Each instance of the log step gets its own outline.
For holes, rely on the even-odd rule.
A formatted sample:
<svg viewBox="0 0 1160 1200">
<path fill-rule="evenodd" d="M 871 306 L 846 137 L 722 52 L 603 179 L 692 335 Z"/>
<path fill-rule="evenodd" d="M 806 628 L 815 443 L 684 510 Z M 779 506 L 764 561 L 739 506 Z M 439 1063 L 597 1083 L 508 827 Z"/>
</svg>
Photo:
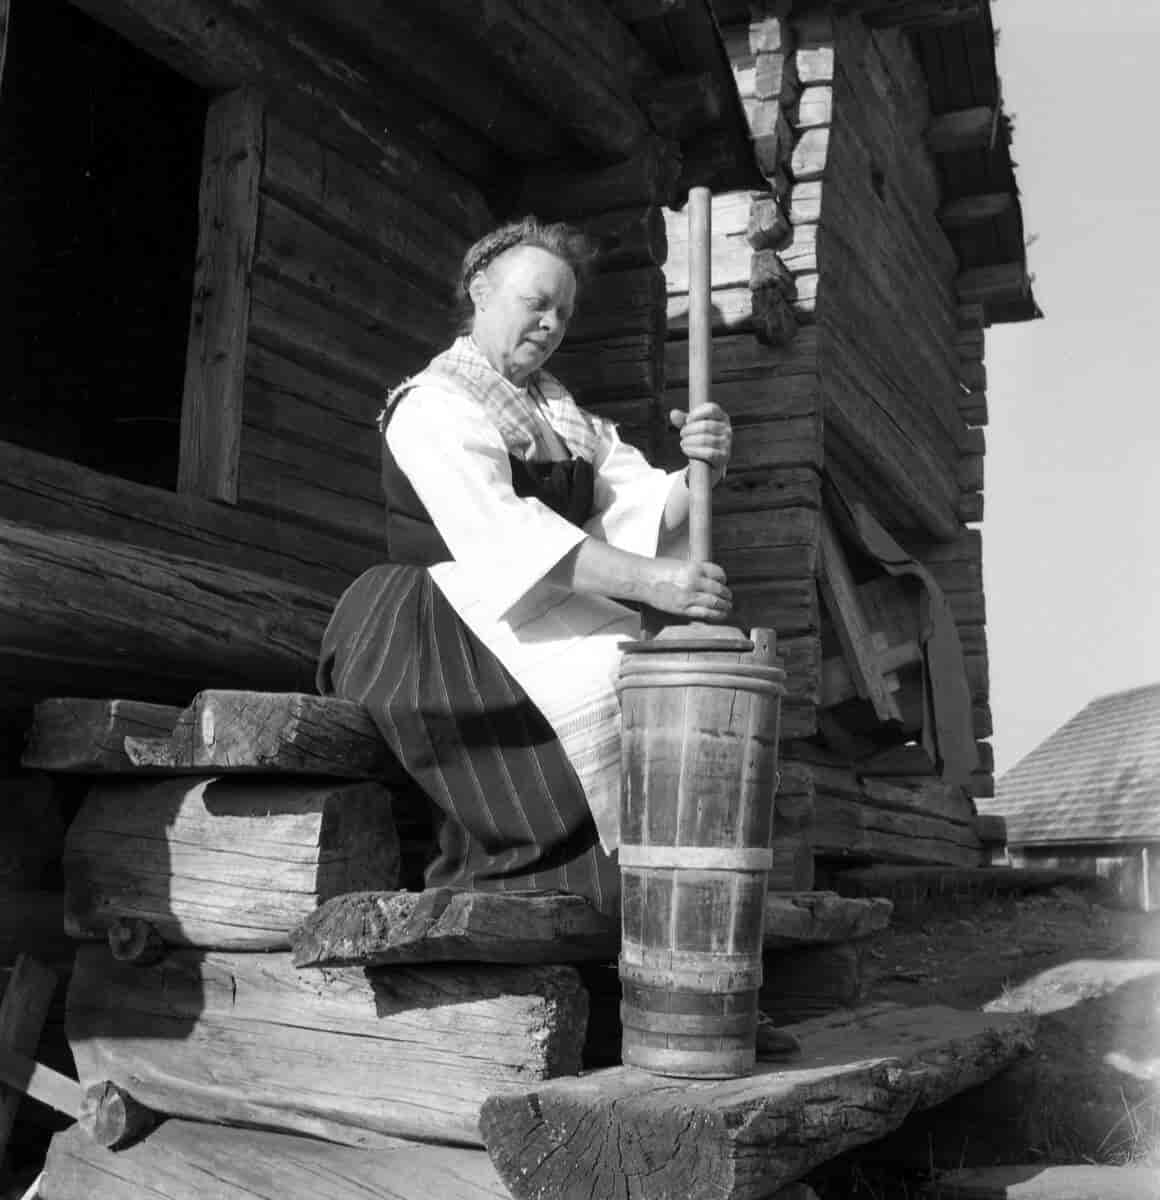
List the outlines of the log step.
<svg viewBox="0 0 1160 1200">
<path fill-rule="evenodd" d="M 53 698 L 37 704 L 22 765 L 41 770 L 91 774 L 120 773 L 146 774 L 233 773 L 320 775 L 343 779 L 373 779 L 387 783 L 404 783 L 405 775 L 386 747 L 366 709 L 352 701 L 303 693 L 204 690 L 184 709 L 117 699 L 101 700 Z"/>
<path fill-rule="evenodd" d="M 760 1200 L 841 1152 L 876 1139 L 897 1128 L 911 1111 L 930 1107 L 993 1076 L 1031 1048 L 1031 1020 L 934 1007 L 914 1009 L 885 1005 L 827 1016 L 787 1027 L 802 1045 L 802 1057 L 788 1064 L 760 1064 L 750 1077 L 717 1082 L 667 1079 L 622 1066 L 490 1097 L 483 1106 L 479 1126 L 492 1159 L 517 1200 L 539 1196 L 630 1195 L 647 1171 L 649 1195 L 712 1195 L 720 1200 Z"/>
<path fill-rule="evenodd" d="M 766 950 L 801 946 L 839 943 L 866 938 L 888 927 L 893 906 L 890 900 L 879 897 L 844 897 L 830 891 L 806 891 L 794 893 L 771 893 L 767 898 L 765 911 L 764 946 Z"/>
<path fill-rule="evenodd" d="M 174 950 L 156 966 L 142 967 L 116 962 L 103 946 L 81 947 L 68 993 L 68 1035 L 82 1088 L 110 1081 L 156 1112 L 176 1117 L 291 1131 L 370 1149 L 405 1139 L 479 1145 L 478 1113 L 486 1097 L 579 1071 L 589 1002 L 576 970 L 568 966 L 451 965 L 295 970 L 288 955 Z M 283 1195 L 318 1195 L 317 1191 L 289 1191 Z"/>
<path fill-rule="evenodd" d="M 374 966 L 430 962 L 559 963 L 614 959 L 619 945 L 619 923 L 604 917 L 582 897 L 561 893 L 533 893 L 457 892 L 444 887 L 418 893 L 401 891 L 351 893 L 329 900 L 308 916 L 290 938 L 295 967 L 363 965 Z"/>
<path fill-rule="evenodd" d="M 413 1146 L 396 1150 L 367 1151 L 279 1133 L 169 1120 L 139 1143 L 115 1152 L 98 1145 L 77 1126 L 55 1135 L 50 1146 L 39 1194 L 58 1200 L 205 1200 L 209 1196 L 243 1200 L 267 1200 L 271 1197 L 324 1197 L 331 1200 L 505 1200 L 509 1196 L 483 1151 L 439 1146 Z"/>
<path fill-rule="evenodd" d="M 1144 1166 L 1060 1165 L 1012 1165 L 960 1169 L 940 1175 L 930 1194 L 940 1200 L 1156 1200 L 1160 1195 L 1160 1168 Z"/>
</svg>

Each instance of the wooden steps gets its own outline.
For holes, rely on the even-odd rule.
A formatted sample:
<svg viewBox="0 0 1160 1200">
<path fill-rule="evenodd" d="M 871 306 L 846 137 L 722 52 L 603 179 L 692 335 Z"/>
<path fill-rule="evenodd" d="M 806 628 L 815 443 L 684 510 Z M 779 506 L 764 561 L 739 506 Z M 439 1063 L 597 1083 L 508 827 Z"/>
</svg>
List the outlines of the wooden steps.
<svg viewBox="0 0 1160 1200">
<path fill-rule="evenodd" d="M 484 1152 L 478 1150 L 420 1145 L 377 1151 L 359 1150 L 277 1132 L 240 1129 L 170 1119 L 143 1141 L 115 1153 L 98 1145 L 77 1126 L 55 1136 L 51 1143 L 40 1194 L 53 1200 L 206 1200 L 210 1197 L 237 1200 L 312 1197 L 325 1200 L 505 1200 L 509 1195 Z"/>
<path fill-rule="evenodd" d="M 484 1104 L 480 1124 L 484 1141 L 504 1181 L 518 1200 L 538 1196 L 624 1195 L 648 1178 L 642 1194 L 665 1196 L 712 1194 L 722 1200 L 759 1200 L 845 1150 L 882 1136 L 899 1126 L 911 1111 L 933 1106 L 997 1073 L 1030 1048 L 1028 1022 L 942 1008 L 910 1009 L 882 1006 L 853 1013 L 836 1014 L 789 1027 L 802 1046 L 801 1058 L 789 1064 L 763 1064 L 748 1078 L 711 1082 L 665 1079 L 623 1066 L 494 1096 Z"/>
</svg>

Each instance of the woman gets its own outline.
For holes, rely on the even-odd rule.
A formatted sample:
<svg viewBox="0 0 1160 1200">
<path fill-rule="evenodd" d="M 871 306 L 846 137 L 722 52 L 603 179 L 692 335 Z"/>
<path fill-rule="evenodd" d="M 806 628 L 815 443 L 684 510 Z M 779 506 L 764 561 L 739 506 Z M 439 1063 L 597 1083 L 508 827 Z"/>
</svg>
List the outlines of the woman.
<svg viewBox="0 0 1160 1200">
<path fill-rule="evenodd" d="M 640 635 L 639 604 L 682 618 L 721 620 L 731 611 L 731 596 L 721 567 L 681 557 L 690 501 L 685 472 L 655 471 L 605 420 L 583 411 L 544 367 L 564 337 L 592 251 L 579 231 L 526 218 L 483 237 L 466 254 L 460 284 L 471 311 L 469 332 L 389 396 L 381 421 L 391 563 L 368 571 L 343 595 L 325 635 L 319 670 L 319 689 L 364 703 L 400 761 L 445 814 L 438 857 L 427 873 L 428 885 L 491 889 L 559 889 L 583 895 L 611 916 L 616 910 L 619 878 L 610 854 L 617 847 L 619 718 L 613 685 L 623 641 Z M 688 414 L 673 413 L 685 456 L 708 462 L 718 480 L 728 464 L 732 432 L 725 412 L 712 403 Z"/>
</svg>

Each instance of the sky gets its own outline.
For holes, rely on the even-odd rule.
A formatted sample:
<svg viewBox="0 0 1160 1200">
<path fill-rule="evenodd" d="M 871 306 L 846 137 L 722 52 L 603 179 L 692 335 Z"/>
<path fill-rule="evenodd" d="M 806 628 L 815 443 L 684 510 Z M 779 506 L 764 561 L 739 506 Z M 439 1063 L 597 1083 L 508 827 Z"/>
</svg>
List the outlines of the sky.
<svg viewBox="0 0 1160 1200">
<path fill-rule="evenodd" d="M 1096 696 L 1160 681 L 1160 135 L 1160 5 L 1153 0 L 995 0 L 993 7 L 1005 109 L 1014 119 L 1013 152 L 1036 295 L 1045 320 L 990 328 L 985 336 L 989 418 L 982 531 L 996 774 L 1008 770 Z"/>
</svg>

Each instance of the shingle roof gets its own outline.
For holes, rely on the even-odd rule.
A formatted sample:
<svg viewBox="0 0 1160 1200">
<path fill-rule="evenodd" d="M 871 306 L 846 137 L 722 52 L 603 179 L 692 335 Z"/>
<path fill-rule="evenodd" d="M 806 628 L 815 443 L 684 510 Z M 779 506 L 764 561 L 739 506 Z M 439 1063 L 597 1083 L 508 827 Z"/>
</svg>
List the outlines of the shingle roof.
<svg viewBox="0 0 1160 1200">
<path fill-rule="evenodd" d="M 1160 841 L 1160 683 L 1095 699 L 998 780 L 995 799 L 979 803 L 979 809 L 1006 817 L 1009 845 L 1072 842 Z"/>
</svg>

